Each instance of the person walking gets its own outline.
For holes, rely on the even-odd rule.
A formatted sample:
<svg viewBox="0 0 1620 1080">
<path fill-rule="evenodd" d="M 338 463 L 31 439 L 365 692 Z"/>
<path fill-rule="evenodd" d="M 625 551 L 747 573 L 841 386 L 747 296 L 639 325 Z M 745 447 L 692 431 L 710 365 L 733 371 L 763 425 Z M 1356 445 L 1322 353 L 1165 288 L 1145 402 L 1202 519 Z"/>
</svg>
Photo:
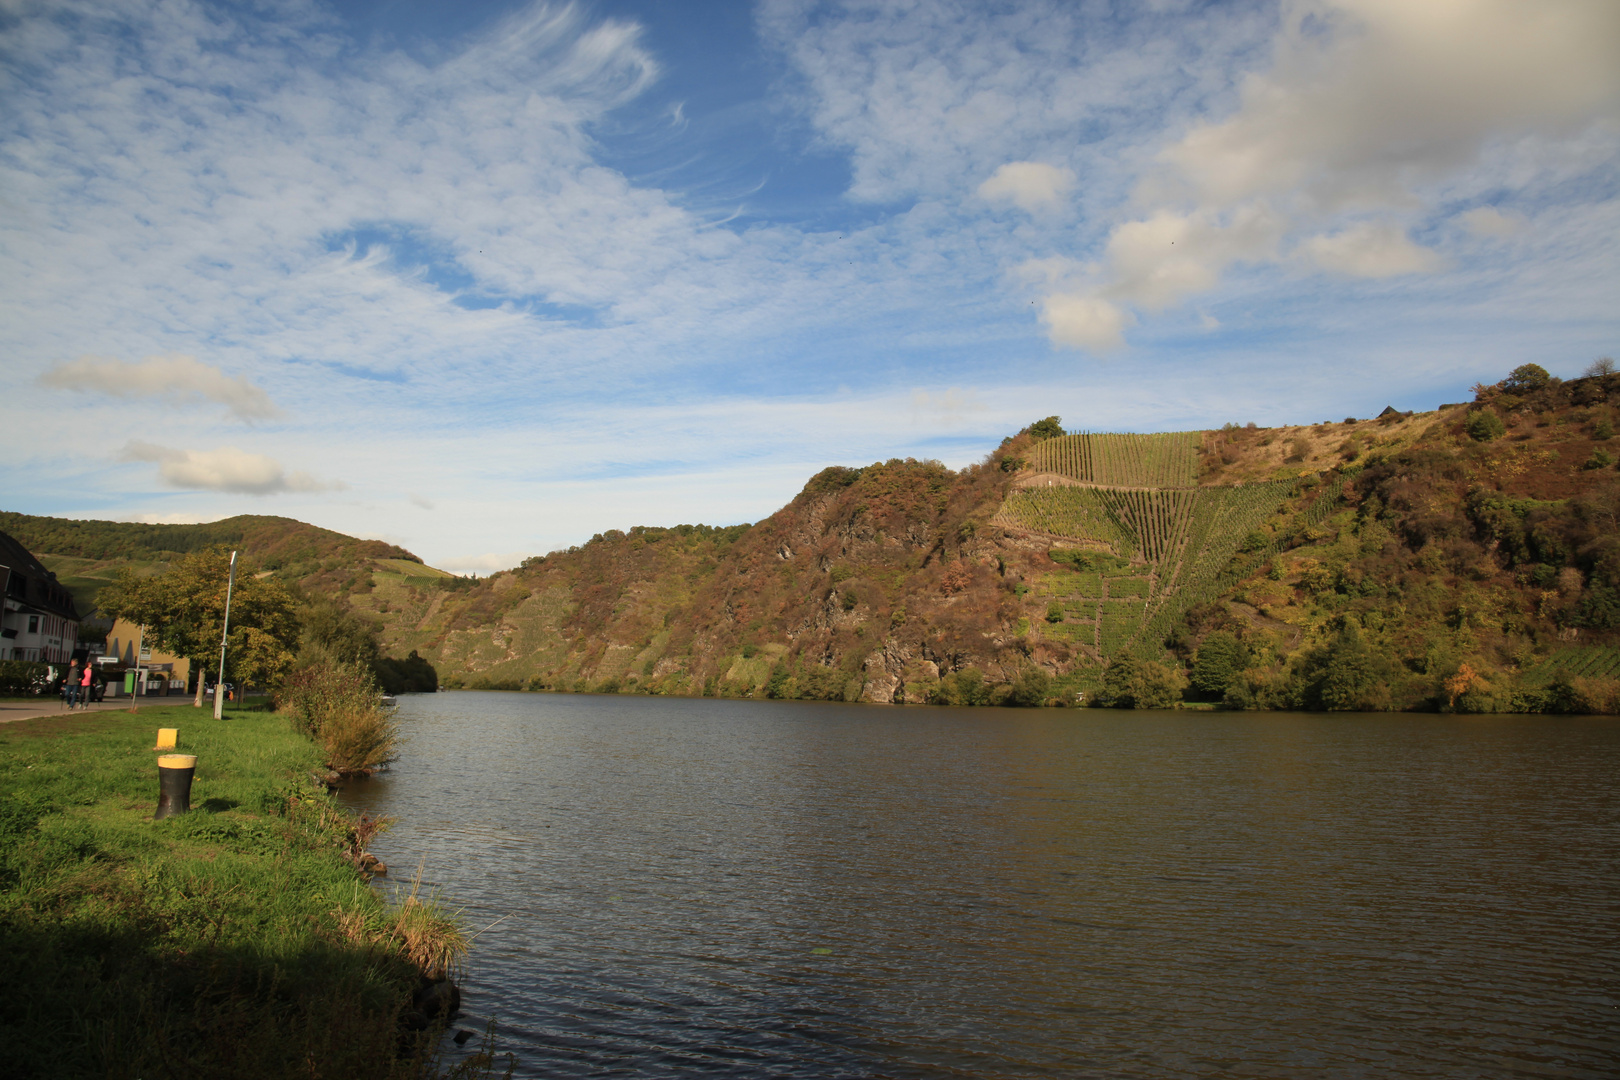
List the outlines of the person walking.
<svg viewBox="0 0 1620 1080">
<path fill-rule="evenodd" d="M 94 673 L 92 665 L 87 660 L 83 668 L 80 683 L 80 693 L 82 709 L 88 710 L 90 705 Z"/>
<path fill-rule="evenodd" d="M 64 683 L 64 698 L 67 709 L 71 710 L 75 707 L 80 683 L 79 661 L 75 659 L 71 661 L 70 667 Z"/>
</svg>

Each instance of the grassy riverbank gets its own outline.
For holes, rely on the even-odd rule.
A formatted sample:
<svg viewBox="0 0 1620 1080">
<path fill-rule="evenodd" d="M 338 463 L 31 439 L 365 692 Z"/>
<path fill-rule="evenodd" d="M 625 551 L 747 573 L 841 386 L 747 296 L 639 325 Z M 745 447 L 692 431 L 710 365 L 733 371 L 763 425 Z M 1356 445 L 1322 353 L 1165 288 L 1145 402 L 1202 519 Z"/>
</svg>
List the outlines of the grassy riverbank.
<svg viewBox="0 0 1620 1080">
<path fill-rule="evenodd" d="M 410 901 L 392 909 L 366 883 L 349 859 L 365 840 L 354 819 L 301 779 L 322 761 L 320 752 L 283 717 L 251 705 L 228 710 L 223 721 L 187 706 L 27 720 L 0 727 L 0 1030 L 10 1075 L 65 1077 L 398 1077 L 423 1075 L 434 1039 L 402 1040 L 399 1018 L 421 976 L 421 958 L 442 944 L 443 923 L 432 908 Z M 157 727 L 178 727 L 181 751 L 199 756 L 189 814 L 153 822 L 158 786 L 153 743 Z"/>
</svg>

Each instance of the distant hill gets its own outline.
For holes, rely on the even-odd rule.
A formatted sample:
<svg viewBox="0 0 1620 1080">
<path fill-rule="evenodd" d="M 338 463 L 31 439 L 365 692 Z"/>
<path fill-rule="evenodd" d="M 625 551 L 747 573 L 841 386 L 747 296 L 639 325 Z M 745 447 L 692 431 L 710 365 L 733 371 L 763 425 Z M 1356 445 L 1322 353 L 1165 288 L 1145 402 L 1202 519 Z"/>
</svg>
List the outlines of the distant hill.
<svg viewBox="0 0 1620 1080">
<path fill-rule="evenodd" d="M 0 515 L 0 527 L 30 547 L 85 603 L 121 564 L 157 572 L 173 554 L 216 543 L 238 548 L 312 597 L 333 598 L 378 622 L 389 654 L 414 650 L 437 667 L 444 686 L 959 704 L 1101 701 L 1143 705 L 1182 699 L 1253 708 L 1620 712 L 1620 696 L 1620 375 L 1559 381 L 1528 364 L 1463 406 L 1309 425 L 1152 434 L 1063 433 L 1054 417 L 1035 423 L 963 470 L 911 459 L 821 470 L 788 505 L 756 525 L 645 527 L 609 532 L 480 581 L 445 574 L 401 549 L 280 518 L 242 517 L 200 526 L 151 526 Z"/>
<path fill-rule="evenodd" d="M 452 686 L 939 702 L 1118 694 L 1112 676 L 1139 669 L 1198 698 L 1254 707 L 1610 711 L 1620 708 L 1620 490 L 1610 440 L 1620 416 L 1620 376 L 1480 387 L 1477 402 L 1434 412 L 1267 429 L 1251 426 L 1150 436 L 1020 434 L 963 471 L 908 459 L 821 471 L 789 505 L 753 527 L 636 527 L 454 589 L 392 577 L 351 601 L 380 619 L 393 650 L 418 649 Z"/>
<path fill-rule="evenodd" d="M 74 595 L 82 614 L 93 614 L 97 591 L 111 581 L 118 568 L 128 566 L 147 573 L 160 573 L 175 556 L 213 546 L 237 549 L 259 566 L 308 593 L 327 596 L 347 595 L 370 588 L 374 572 L 427 579 L 452 576 L 424 565 L 415 554 L 383 541 L 362 540 L 284 517 L 243 515 L 203 524 L 155 524 L 65 519 L 0 512 L 0 530 L 10 534 L 37 556 Z"/>
</svg>

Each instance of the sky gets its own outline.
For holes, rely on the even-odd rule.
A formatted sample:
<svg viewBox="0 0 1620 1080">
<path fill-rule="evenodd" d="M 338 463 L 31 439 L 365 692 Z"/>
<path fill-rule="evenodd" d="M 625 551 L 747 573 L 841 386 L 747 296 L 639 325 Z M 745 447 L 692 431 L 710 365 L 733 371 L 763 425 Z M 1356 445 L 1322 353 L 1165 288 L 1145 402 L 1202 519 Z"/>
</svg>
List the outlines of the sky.
<svg viewBox="0 0 1620 1080">
<path fill-rule="evenodd" d="M 1312 422 L 1455 402 L 1527 361 L 1567 378 L 1620 349 L 1620 7 L 1610 0 L 1302 0 L 1298 3 L 606 0 L 596 3 L 411 0 L 0 0 L 0 509 L 76 518 L 182 523 L 271 513 L 400 544 L 442 569 L 483 574 L 617 527 L 756 521 L 787 502 L 818 469 L 908 456 L 969 465 L 1030 421 L 1055 413 L 1070 430 L 1139 431 Z"/>
</svg>

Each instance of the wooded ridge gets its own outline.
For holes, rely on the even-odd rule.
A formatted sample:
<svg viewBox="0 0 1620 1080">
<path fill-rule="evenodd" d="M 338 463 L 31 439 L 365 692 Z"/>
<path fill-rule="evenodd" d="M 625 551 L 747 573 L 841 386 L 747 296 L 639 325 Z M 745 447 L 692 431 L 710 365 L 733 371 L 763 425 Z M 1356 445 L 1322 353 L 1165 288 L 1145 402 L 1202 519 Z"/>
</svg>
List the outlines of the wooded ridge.
<svg viewBox="0 0 1620 1080">
<path fill-rule="evenodd" d="M 902 702 L 1162 706 L 1185 699 L 1251 708 L 1420 709 L 1614 712 L 1620 700 L 1620 482 L 1611 448 L 1620 376 L 1604 373 L 1564 382 L 1526 364 L 1500 383 L 1476 387 L 1476 401 L 1431 412 L 1268 429 L 1252 425 L 1157 435 L 1066 434 L 1055 417 L 1031 425 L 964 470 L 912 459 L 824 469 L 783 509 L 755 525 L 617 529 L 479 581 L 443 575 L 398 548 L 346 538 L 282 519 L 239 518 L 208 525 L 135 529 L 238 529 L 282 555 L 279 571 L 375 620 L 389 653 L 415 651 L 435 664 L 445 686 Z M 34 518 L 13 532 L 46 560 L 142 537 L 148 554 L 180 534 L 112 533 L 96 548 L 67 526 L 95 525 Z"/>
</svg>

